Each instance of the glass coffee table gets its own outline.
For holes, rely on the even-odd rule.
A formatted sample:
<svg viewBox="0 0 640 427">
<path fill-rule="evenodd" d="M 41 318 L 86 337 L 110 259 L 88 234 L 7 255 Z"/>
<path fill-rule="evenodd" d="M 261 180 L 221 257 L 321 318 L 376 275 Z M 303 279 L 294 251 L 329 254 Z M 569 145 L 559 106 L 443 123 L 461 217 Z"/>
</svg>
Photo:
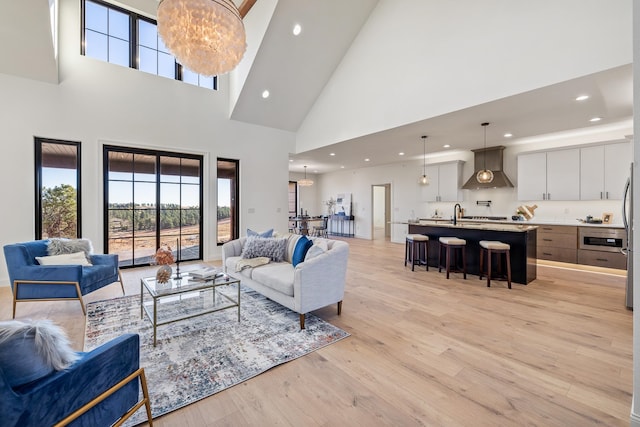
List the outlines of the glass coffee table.
<svg viewBox="0 0 640 427">
<path fill-rule="evenodd" d="M 153 325 L 153 345 L 156 347 L 157 327 L 163 325 L 230 308 L 237 307 L 238 313 L 238 323 L 240 319 L 240 280 L 226 275 L 212 279 L 203 279 L 195 278 L 186 273 L 182 273 L 181 278 L 177 280 L 174 275 L 167 283 L 158 283 L 155 277 L 141 278 L 141 320 L 145 313 Z M 220 292 L 223 286 L 235 286 L 238 292 Z"/>
</svg>

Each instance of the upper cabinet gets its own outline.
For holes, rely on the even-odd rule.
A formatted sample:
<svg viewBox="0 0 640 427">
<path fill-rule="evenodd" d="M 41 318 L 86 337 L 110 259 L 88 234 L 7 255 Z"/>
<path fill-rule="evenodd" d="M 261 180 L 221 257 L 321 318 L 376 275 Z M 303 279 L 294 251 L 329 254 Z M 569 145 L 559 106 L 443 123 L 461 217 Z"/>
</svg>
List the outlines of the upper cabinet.
<svg viewBox="0 0 640 427">
<path fill-rule="evenodd" d="M 623 198 L 624 185 L 629 175 L 631 156 L 631 142 L 626 142 L 581 148 L 580 187 L 580 200 L 619 200 Z"/>
<path fill-rule="evenodd" d="M 441 202 L 462 201 L 462 195 L 460 189 L 460 184 L 463 162 L 459 161 L 431 165 L 427 166 L 426 173 L 430 180 L 430 184 L 425 186 L 420 186 L 421 196 L 421 201 L 434 202 Z"/>
<path fill-rule="evenodd" d="M 544 152 L 525 153 L 518 156 L 518 200 L 557 200 L 561 201 L 580 200 L 615 200 L 622 199 L 625 181 L 629 175 L 629 169 L 632 159 L 632 147 L 630 142 L 620 142 Z"/>
<path fill-rule="evenodd" d="M 580 196 L 580 149 L 566 149 L 553 151 L 518 155 L 518 200 L 578 200 Z"/>
</svg>

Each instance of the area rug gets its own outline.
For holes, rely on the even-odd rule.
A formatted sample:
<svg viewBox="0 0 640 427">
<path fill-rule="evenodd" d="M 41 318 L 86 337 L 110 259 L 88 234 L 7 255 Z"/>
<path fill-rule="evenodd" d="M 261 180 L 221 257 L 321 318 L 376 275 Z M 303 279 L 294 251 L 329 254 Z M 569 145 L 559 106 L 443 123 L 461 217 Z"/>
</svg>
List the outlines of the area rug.
<svg viewBox="0 0 640 427">
<path fill-rule="evenodd" d="M 145 370 L 154 418 L 175 410 L 249 379 L 268 370 L 343 339 L 350 334 L 313 315 L 307 314 L 304 330 L 300 330 L 298 314 L 248 288 L 241 287 L 241 322 L 237 317 L 237 309 L 233 308 L 157 327 L 157 346 L 153 348 L 153 329 L 147 317 L 141 320 L 139 295 L 88 303 L 84 347 L 88 351 L 124 333 L 138 333 L 140 337 L 140 364 Z M 125 425 L 135 425 L 147 420 L 144 410 L 140 409 Z"/>
</svg>

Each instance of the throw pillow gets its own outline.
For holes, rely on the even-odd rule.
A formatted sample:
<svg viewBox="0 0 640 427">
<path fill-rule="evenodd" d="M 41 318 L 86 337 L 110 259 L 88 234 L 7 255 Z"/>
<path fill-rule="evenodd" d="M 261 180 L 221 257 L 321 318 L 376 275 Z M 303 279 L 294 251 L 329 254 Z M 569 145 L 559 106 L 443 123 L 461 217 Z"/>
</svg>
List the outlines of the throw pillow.
<svg viewBox="0 0 640 427">
<path fill-rule="evenodd" d="M 273 234 L 273 228 L 265 231 L 261 233 L 254 231 L 248 228 L 247 231 L 247 237 L 250 237 L 255 236 L 267 238 L 274 237 Z"/>
<path fill-rule="evenodd" d="M 271 261 L 278 262 L 282 262 L 284 259 L 287 239 L 279 238 L 266 238 L 257 236 L 253 236 L 246 239 L 242 253 L 240 258 L 247 259 L 262 257 L 268 257 Z"/>
<path fill-rule="evenodd" d="M 84 252 L 76 252 L 78 253 L 57 255 L 50 256 L 36 257 L 36 259 L 40 265 L 80 265 L 87 266 L 92 265 L 87 259 Z"/>
<path fill-rule="evenodd" d="M 295 247 L 292 258 L 292 264 L 294 267 L 298 264 L 304 261 L 306 254 L 313 244 L 313 242 L 303 235 L 298 240 Z"/>
<path fill-rule="evenodd" d="M 58 370 L 62 370 L 68 367 L 80 357 L 71 347 L 65 333 L 57 326 L 48 320 L 44 320 L 25 322 L 13 320 L 0 322 L 0 366 L 9 385 L 13 388 L 38 380 Z"/>
<path fill-rule="evenodd" d="M 308 250 L 304 260 L 306 261 L 316 257 L 328 251 L 328 245 L 326 239 L 314 239 L 312 247 Z"/>
<path fill-rule="evenodd" d="M 83 252 L 88 259 L 93 252 L 91 241 L 87 239 L 75 239 L 51 238 L 47 246 L 47 252 L 49 256 L 53 255 L 70 254 L 79 252 Z"/>
</svg>

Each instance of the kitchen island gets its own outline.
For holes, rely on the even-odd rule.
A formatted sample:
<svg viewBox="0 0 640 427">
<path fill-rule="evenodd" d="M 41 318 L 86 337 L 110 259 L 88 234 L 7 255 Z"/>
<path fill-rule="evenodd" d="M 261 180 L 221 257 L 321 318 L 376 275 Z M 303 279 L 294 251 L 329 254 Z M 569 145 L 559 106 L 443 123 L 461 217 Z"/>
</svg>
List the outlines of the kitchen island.
<svg viewBox="0 0 640 427">
<path fill-rule="evenodd" d="M 512 282 L 523 284 L 527 284 L 536 279 L 536 262 L 537 226 L 522 224 L 484 223 L 459 222 L 455 225 L 449 222 L 435 221 L 422 221 L 418 222 L 408 222 L 408 233 L 413 234 L 423 234 L 429 236 L 429 254 L 428 265 L 434 267 L 438 266 L 439 237 L 458 237 L 466 240 L 466 247 L 467 273 L 477 275 L 479 274 L 479 256 L 480 250 L 479 241 L 484 240 L 500 241 L 510 245 L 512 277 Z"/>
</svg>

